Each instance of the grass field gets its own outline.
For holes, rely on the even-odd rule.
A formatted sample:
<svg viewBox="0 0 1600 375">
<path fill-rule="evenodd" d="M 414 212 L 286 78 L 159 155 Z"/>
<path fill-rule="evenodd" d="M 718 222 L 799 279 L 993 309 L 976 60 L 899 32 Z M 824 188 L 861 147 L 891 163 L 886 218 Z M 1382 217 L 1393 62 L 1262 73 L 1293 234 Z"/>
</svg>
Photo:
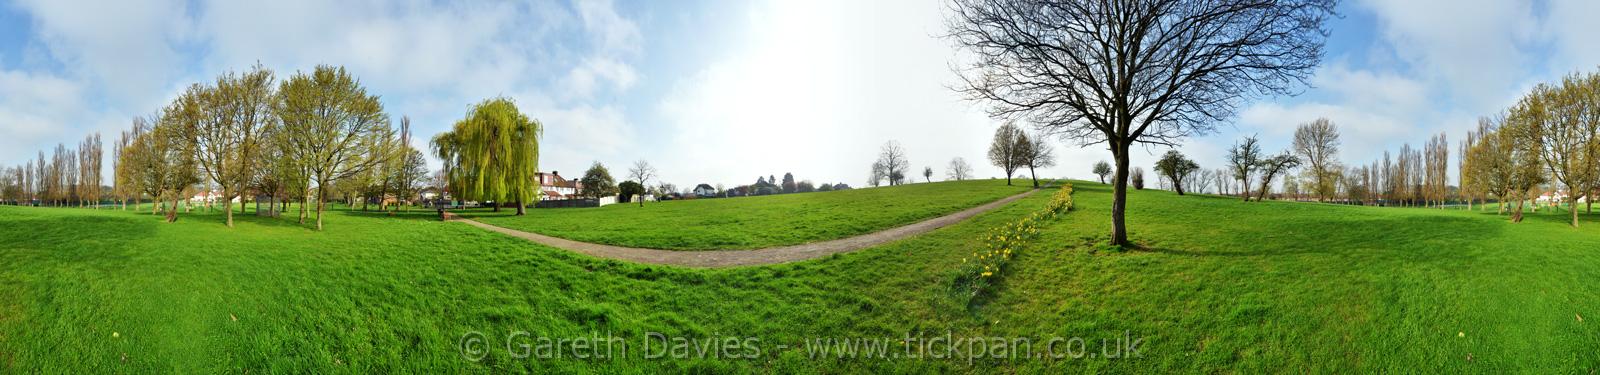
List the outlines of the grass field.
<svg viewBox="0 0 1600 375">
<path fill-rule="evenodd" d="M 1591 373 L 1600 367 L 1600 284 L 1600 226 L 1592 215 L 1581 230 L 1564 226 L 1561 215 L 1542 211 L 1519 225 L 1487 213 L 1272 202 L 1245 204 L 1234 199 L 1142 191 L 1131 193 L 1132 237 L 1149 249 L 1124 252 L 1095 251 L 1108 229 L 1109 191 L 1104 185 L 1078 183 L 1077 209 L 1045 225 L 1038 241 L 1013 260 L 991 297 L 970 304 L 951 295 L 951 275 L 989 229 L 1041 208 L 1049 197 L 1040 193 L 958 225 L 871 249 L 788 265 L 711 270 L 692 270 L 625 264 L 573 255 L 458 224 L 425 220 L 426 212 L 394 217 L 335 211 L 321 234 L 286 221 L 246 217 L 232 230 L 211 214 L 186 215 L 172 225 L 147 215 L 110 211 L 0 207 L 0 372 L 461 372 L 548 371 L 1005 372 L 1050 369 L 1107 372 L 1288 372 Z M 1138 358 L 990 359 L 813 359 L 804 345 L 811 338 L 903 338 L 907 333 L 959 337 L 1083 337 L 1098 351 L 1101 338 L 1143 338 Z M 509 331 L 556 337 L 609 334 L 629 340 L 627 359 L 515 359 L 505 348 Z M 639 346 L 649 331 L 677 337 L 759 337 L 759 359 L 645 360 Z M 464 359 L 457 347 L 468 330 L 486 333 L 487 356 L 477 363 Z"/>
<path fill-rule="evenodd" d="M 967 180 L 969 181 L 903 185 L 892 189 L 862 189 L 767 196 L 651 202 L 641 207 L 636 204 L 620 204 L 597 208 L 548 209 L 529 210 L 525 216 L 512 216 L 511 209 L 495 213 L 486 208 L 460 212 L 489 224 L 581 241 L 623 246 L 678 250 L 751 249 L 835 239 L 868 233 L 944 215 L 1023 192 L 1031 185 L 1025 179 L 1007 187 L 1004 180 Z"/>
</svg>

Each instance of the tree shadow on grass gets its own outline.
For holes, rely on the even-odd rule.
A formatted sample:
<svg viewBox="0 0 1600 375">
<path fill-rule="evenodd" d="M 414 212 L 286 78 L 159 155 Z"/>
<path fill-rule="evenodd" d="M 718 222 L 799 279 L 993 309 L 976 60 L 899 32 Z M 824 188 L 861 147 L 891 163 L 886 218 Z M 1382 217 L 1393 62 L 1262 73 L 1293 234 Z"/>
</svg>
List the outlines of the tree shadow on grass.
<svg viewBox="0 0 1600 375">
<path fill-rule="evenodd" d="M 410 220 L 419 221 L 441 221 L 438 213 L 435 209 L 419 208 L 414 208 L 408 211 L 404 209 L 392 212 L 375 210 L 365 211 L 359 209 L 351 210 L 325 211 L 325 215 L 331 213 L 342 216 L 378 219 Z"/>
<path fill-rule="evenodd" d="M 1252 227 L 1223 233 L 1210 238 L 1204 238 L 1205 234 L 1191 234 L 1186 243 L 1210 244 L 1211 249 L 1180 246 L 1161 242 L 1145 243 L 1132 250 L 1186 256 L 1252 257 L 1315 254 L 1336 254 L 1354 251 L 1379 249 L 1396 250 L 1395 254 L 1419 261 L 1447 254 L 1469 244 L 1499 236 L 1505 226 L 1482 218 L 1450 216 L 1424 216 L 1420 217 L 1402 217 L 1334 219 L 1284 218 L 1264 227 Z M 1458 252 L 1453 255 L 1464 256 Z"/>
<path fill-rule="evenodd" d="M 61 216 L 8 220 L 1 223 L 5 228 L 0 234 L 0 249 L 21 249 L 44 250 L 52 257 L 68 261 L 85 260 L 104 261 L 108 259 L 126 258 L 125 254 L 119 256 L 126 247 L 120 245 L 155 236 L 156 226 L 163 224 L 156 220 L 143 220 L 126 217 L 84 215 L 80 216 Z"/>
</svg>

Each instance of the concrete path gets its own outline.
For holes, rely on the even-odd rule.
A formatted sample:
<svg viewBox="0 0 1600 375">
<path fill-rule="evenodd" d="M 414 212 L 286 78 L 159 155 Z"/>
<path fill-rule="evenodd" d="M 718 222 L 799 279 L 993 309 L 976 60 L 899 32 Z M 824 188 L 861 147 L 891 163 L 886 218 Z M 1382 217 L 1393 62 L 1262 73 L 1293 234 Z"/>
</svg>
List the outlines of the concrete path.
<svg viewBox="0 0 1600 375">
<path fill-rule="evenodd" d="M 576 241 L 491 225 L 446 213 L 447 220 L 463 222 L 477 227 L 524 239 L 548 246 L 563 249 L 596 257 L 641 263 L 693 267 L 725 267 L 778 264 L 817 258 L 833 254 L 853 251 L 925 233 L 972 217 L 1033 194 L 1037 189 L 1029 191 L 954 213 L 907 225 L 858 236 L 804 244 L 749 250 L 667 250 L 625 247 Z"/>
</svg>

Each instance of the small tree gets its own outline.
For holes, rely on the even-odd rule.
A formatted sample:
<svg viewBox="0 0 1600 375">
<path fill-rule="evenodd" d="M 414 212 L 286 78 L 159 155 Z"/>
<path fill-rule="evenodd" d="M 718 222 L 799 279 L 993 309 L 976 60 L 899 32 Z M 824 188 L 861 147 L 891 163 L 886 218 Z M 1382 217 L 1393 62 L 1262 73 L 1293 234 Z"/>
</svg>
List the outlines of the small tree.
<svg viewBox="0 0 1600 375">
<path fill-rule="evenodd" d="M 605 166 L 596 160 L 580 180 L 584 188 L 579 192 L 582 196 L 593 199 L 598 199 L 607 196 L 616 195 L 618 189 L 614 180 Z"/>
<path fill-rule="evenodd" d="M 905 149 L 896 141 L 891 140 L 887 142 L 881 147 L 879 157 L 876 163 L 874 163 L 875 175 L 886 178 L 890 186 L 898 185 L 904 183 L 909 167 Z"/>
<path fill-rule="evenodd" d="M 1174 189 L 1178 195 L 1185 195 L 1184 184 L 1186 178 L 1199 169 L 1198 164 L 1187 158 L 1182 154 L 1176 150 L 1169 150 L 1156 164 L 1155 168 L 1156 172 L 1161 174 L 1167 178 L 1172 184 Z"/>
<path fill-rule="evenodd" d="M 797 184 L 792 174 L 787 172 L 786 172 L 783 178 L 780 186 L 783 193 L 793 193 L 797 192 Z"/>
<path fill-rule="evenodd" d="M 1130 178 L 1133 186 L 1136 190 L 1143 190 L 1145 185 L 1145 180 L 1144 173 L 1142 167 L 1135 167 Z"/>
<path fill-rule="evenodd" d="M 988 152 L 988 158 L 994 166 L 999 167 L 1005 172 L 1008 186 L 1012 184 L 1011 178 L 1017 169 L 1021 167 L 1020 147 L 1025 146 L 1023 132 L 1011 122 L 1007 122 L 996 130 Z"/>
<path fill-rule="evenodd" d="M 629 171 L 629 177 L 639 185 L 641 192 L 644 185 L 647 185 L 649 180 L 655 177 L 656 173 L 656 169 L 645 160 L 641 159 L 634 163 L 633 167 Z M 640 207 L 644 207 L 644 199 L 640 198 L 638 203 Z"/>
<path fill-rule="evenodd" d="M 1284 151 L 1278 155 L 1266 158 L 1260 160 L 1257 168 L 1261 171 L 1261 186 L 1258 193 L 1258 201 L 1264 200 L 1268 191 L 1269 191 L 1271 182 L 1275 176 L 1286 173 L 1300 164 L 1300 159 L 1296 156 L 1288 151 Z M 1285 187 L 1290 184 L 1286 181 Z"/>
<path fill-rule="evenodd" d="M 634 181 L 625 181 L 618 184 L 619 197 L 619 201 L 625 203 L 630 202 L 634 199 L 639 199 L 642 203 L 645 192 L 644 185 Z"/>
<path fill-rule="evenodd" d="M 960 181 L 970 178 L 972 174 L 972 169 L 968 163 L 962 157 L 957 157 L 952 159 L 947 168 L 947 180 L 953 180 Z"/>
<path fill-rule="evenodd" d="M 1112 173 L 1112 169 L 1110 163 L 1103 160 L 1096 163 L 1093 167 L 1092 173 L 1098 176 L 1100 183 L 1104 184 L 1106 177 Z M 1137 189 L 1143 189 L 1141 187 Z"/>
<path fill-rule="evenodd" d="M 1229 149 L 1227 156 L 1232 177 L 1240 182 L 1241 194 L 1244 201 L 1248 201 L 1250 196 L 1248 188 L 1252 172 L 1261 164 L 1261 150 L 1257 136 L 1249 136 Z"/>
<path fill-rule="evenodd" d="M 925 178 L 925 182 L 931 182 L 931 177 L 934 173 L 931 167 L 925 167 L 923 174 Z"/>
<path fill-rule="evenodd" d="M 1020 139 L 1022 145 L 1019 149 L 1018 156 L 1021 161 L 1022 165 L 1029 168 L 1030 177 L 1035 188 L 1039 186 L 1037 178 L 1036 169 L 1041 168 L 1047 168 L 1055 165 L 1055 158 L 1053 152 L 1053 148 L 1045 141 L 1043 137 L 1036 135 L 1032 137 L 1024 135 Z"/>
</svg>

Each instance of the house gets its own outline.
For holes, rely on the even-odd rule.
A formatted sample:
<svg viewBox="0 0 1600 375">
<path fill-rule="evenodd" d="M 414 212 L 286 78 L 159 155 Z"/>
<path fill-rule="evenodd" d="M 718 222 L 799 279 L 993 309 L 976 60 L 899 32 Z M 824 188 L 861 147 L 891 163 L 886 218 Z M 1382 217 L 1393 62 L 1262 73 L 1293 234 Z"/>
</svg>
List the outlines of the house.
<svg viewBox="0 0 1600 375">
<path fill-rule="evenodd" d="M 197 193 L 188 200 L 190 204 L 197 205 L 202 205 L 218 203 L 222 201 L 224 194 L 220 191 L 202 191 Z M 240 196 L 236 196 L 230 200 L 234 203 L 240 203 Z"/>
<path fill-rule="evenodd" d="M 694 195 L 700 198 L 709 198 L 717 196 L 717 192 L 715 188 L 708 184 L 702 183 L 696 186 L 693 191 Z"/>
<path fill-rule="evenodd" d="M 1545 192 L 1535 199 L 1535 203 L 1549 205 L 1566 203 L 1569 198 L 1565 192 L 1561 191 L 1552 191 L 1550 192 Z M 1577 203 L 1582 204 L 1587 203 L 1588 196 L 1583 197 L 1579 197 Z"/>
<path fill-rule="evenodd" d="M 577 199 L 582 186 L 581 182 L 574 180 L 568 180 L 559 175 L 559 171 L 553 171 L 549 173 L 540 172 L 536 174 L 542 194 L 541 200 L 560 200 Z"/>
</svg>

